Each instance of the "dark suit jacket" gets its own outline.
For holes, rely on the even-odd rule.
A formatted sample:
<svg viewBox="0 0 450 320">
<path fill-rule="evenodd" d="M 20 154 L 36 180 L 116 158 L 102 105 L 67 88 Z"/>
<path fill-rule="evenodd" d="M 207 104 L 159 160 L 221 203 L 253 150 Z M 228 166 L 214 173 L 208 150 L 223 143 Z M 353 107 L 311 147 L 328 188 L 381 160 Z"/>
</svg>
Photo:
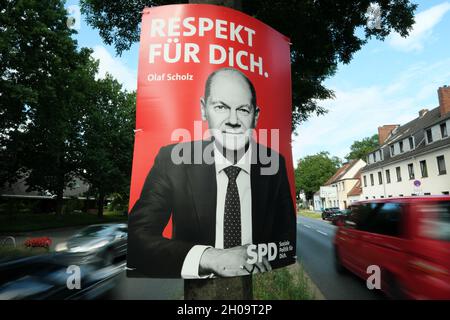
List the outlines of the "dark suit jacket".
<svg viewBox="0 0 450 320">
<path fill-rule="evenodd" d="M 128 253 L 127 260 L 128 268 L 127 275 L 133 277 L 143 277 L 180 278 L 183 262 L 190 249 L 195 245 L 207 245 L 214 246 L 216 225 L 216 202 L 217 192 L 215 164 L 174 164 L 171 159 L 171 153 L 175 144 L 161 148 L 147 177 L 139 199 L 131 210 L 129 217 Z M 252 220 L 252 235 L 254 244 L 283 241 L 289 240 L 295 249 L 288 256 L 288 258 L 271 262 L 272 268 L 295 263 L 296 219 L 284 159 L 281 155 L 255 142 L 252 154 L 258 158 L 255 165 L 252 161 L 251 170 Z M 260 169 L 264 167 L 259 158 L 260 152 L 279 158 L 279 170 L 273 175 L 261 175 Z M 172 239 L 163 238 L 162 233 L 172 214 L 173 228 Z M 196 141 L 187 143 L 183 147 L 192 148 L 192 155 L 195 145 L 203 150 L 212 141 Z"/>
</svg>

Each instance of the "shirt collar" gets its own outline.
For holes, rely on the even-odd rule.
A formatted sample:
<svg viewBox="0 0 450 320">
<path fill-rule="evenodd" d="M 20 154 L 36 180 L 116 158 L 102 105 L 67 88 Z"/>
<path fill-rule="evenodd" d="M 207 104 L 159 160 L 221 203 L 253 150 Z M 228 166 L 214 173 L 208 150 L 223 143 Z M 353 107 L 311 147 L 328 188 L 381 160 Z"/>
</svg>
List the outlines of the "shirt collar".
<svg viewBox="0 0 450 320">
<path fill-rule="evenodd" d="M 222 153 L 218 150 L 217 146 L 214 143 L 214 156 L 216 175 L 218 175 L 221 171 L 230 166 L 234 166 L 238 167 L 242 170 L 248 174 L 250 174 L 252 154 L 252 143 L 250 143 L 248 148 L 246 152 L 236 164 L 234 164 L 224 157 Z"/>
</svg>

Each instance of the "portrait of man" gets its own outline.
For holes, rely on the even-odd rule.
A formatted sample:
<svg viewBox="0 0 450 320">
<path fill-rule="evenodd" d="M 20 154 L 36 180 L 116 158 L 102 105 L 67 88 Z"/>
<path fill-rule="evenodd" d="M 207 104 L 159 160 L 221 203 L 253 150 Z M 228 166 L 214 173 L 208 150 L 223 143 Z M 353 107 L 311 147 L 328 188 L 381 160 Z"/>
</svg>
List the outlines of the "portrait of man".
<svg viewBox="0 0 450 320">
<path fill-rule="evenodd" d="M 234 68 L 222 68 L 211 73 L 206 80 L 204 94 L 200 101 L 202 120 L 206 121 L 212 137 L 206 140 L 183 142 L 162 147 L 155 158 L 154 163 L 146 179 L 139 198 L 130 211 L 127 265 L 127 275 L 133 277 L 183 278 L 188 279 L 238 276 L 267 271 L 295 262 L 296 219 L 284 157 L 275 151 L 255 141 L 252 134 L 255 129 L 262 110 L 258 107 L 255 87 L 246 75 Z M 249 251 L 250 246 L 257 253 L 258 244 L 266 248 L 258 253 L 267 253 L 268 243 L 277 249 L 272 257 L 267 254 L 252 260 Z M 163 237 L 163 231 L 171 217 L 172 224 L 172 238 Z M 211 161 L 195 161 L 196 152 L 200 152 L 203 158 L 209 154 Z M 276 170 L 263 170 L 276 163 Z M 279 250 L 287 245 L 291 246 L 290 251 Z"/>
</svg>

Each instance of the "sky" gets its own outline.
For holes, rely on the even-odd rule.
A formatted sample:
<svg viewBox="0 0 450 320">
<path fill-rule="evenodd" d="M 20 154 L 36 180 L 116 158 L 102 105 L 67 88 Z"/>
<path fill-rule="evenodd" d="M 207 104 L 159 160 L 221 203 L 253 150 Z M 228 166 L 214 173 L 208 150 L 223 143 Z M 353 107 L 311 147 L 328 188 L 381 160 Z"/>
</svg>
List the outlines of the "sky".
<svg viewBox="0 0 450 320">
<path fill-rule="evenodd" d="M 325 116 L 313 116 L 298 128 L 297 135 L 293 136 L 292 146 L 294 163 L 303 157 L 327 150 L 331 155 L 343 158 L 350 152 L 350 147 L 353 142 L 376 134 L 378 127 L 387 124 L 404 124 L 418 116 L 418 111 L 424 108 L 431 109 L 439 106 L 437 92 L 438 87 L 450 84 L 450 1 L 436 0 L 416 0 L 418 7 L 415 13 L 415 25 L 407 38 L 403 38 L 396 34 L 391 34 L 385 41 L 371 40 L 359 51 L 354 56 L 350 63 L 346 65 L 340 64 L 336 74 L 325 81 L 325 86 L 335 92 L 335 98 L 319 103 L 330 111 Z M 107 71 L 122 83 L 127 90 L 136 90 L 137 79 L 138 43 L 134 45 L 120 56 L 116 56 L 114 48 L 103 43 L 97 31 L 86 24 L 82 17 L 76 38 L 80 47 L 91 47 L 94 51 L 93 56 L 100 61 L 98 77 L 103 77 Z M 69 0 L 66 6 L 77 5 L 78 0 Z"/>
</svg>

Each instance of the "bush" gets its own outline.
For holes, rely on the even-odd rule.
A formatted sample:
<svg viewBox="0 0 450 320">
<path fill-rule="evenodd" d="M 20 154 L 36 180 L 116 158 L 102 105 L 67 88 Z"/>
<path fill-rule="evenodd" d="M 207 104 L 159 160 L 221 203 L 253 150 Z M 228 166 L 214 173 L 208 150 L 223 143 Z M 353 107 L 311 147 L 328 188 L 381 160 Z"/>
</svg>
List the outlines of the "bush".
<svg viewBox="0 0 450 320">
<path fill-rule="evenodd" d="M 36 247 L 49 248 L 52 242 L 52 240 L 48 237 L 41 237 L 37 238 L 33 238 L 27 239 L 24 243 L 25 247 L 31 247 L 35 248 Z"/>
</svg>

